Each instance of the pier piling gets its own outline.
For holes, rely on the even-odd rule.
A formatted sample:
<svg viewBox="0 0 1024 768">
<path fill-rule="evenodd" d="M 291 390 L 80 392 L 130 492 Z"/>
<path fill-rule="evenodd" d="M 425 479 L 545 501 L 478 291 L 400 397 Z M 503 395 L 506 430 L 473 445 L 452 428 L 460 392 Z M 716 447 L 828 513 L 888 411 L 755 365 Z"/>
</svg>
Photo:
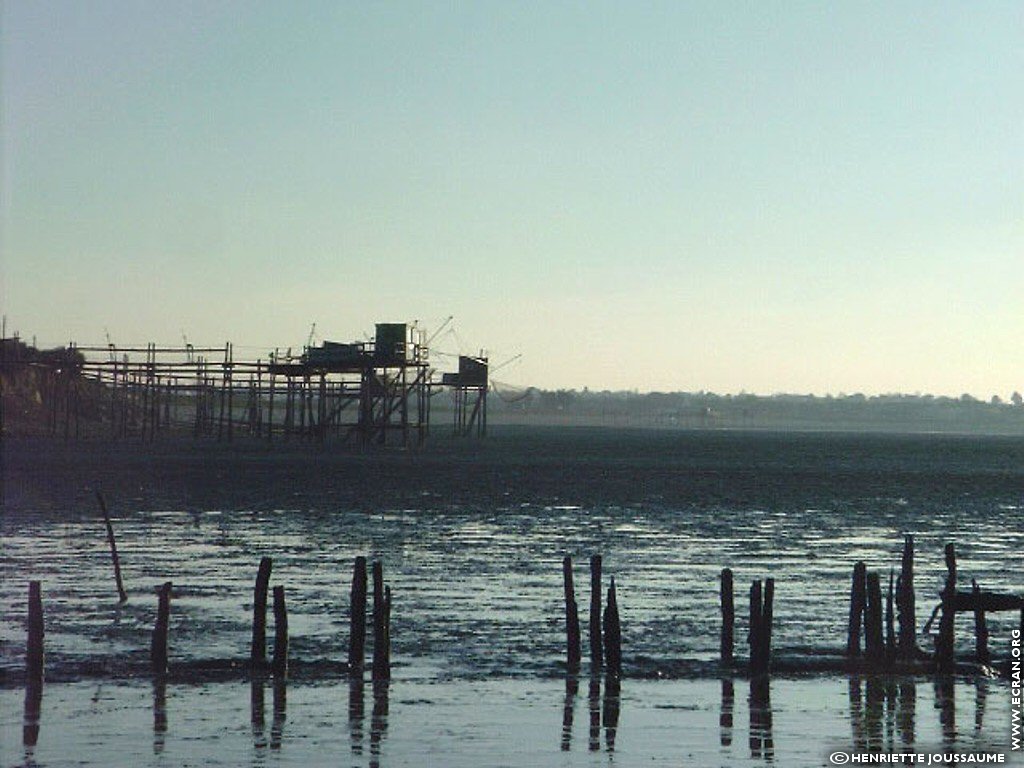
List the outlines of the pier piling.
<svg viewBox="0 0 1024 768">
<path fill-rule="evenodd" d="M 720 591 L 722 622 L 720 645 L 720 659 L 723 664 L 732 664 L 734 657 L 734 628 L 735 616 L 733 582 L 733 574 L 730 568 L 724 568 L 721 572 L 721 580 Z"/>
<path fill-rule="evenodd" d="M 151 665 L 153 673 L 158 676 L 162 676 L 167 673 L 168 657 L 168 632 L 169 616 L 172 582 L 168 581 L 163 584 L 159 590 L 157 619 L 152 637 L 151 648 Z"/>
<path fill-rule="evenodd" d="M 117 551 L 113 529 L 103 494 L 97 489 L 96 495 L 104 520 L 113 563 L 116 586 L 119 594 L 119 600 L 122 604 L 127 601 L 127 594 L 124 588 L 122 578 L 118 553 Z"/>
<path fill-rule="evenodd" d="M 607 604 L 603 619 L 603 626 L 606 651 L 607 672 L 609 676 L 617 677 L 621 675 L 621 630 L 614 576 L 610 581 L 610 586 L 608 591 Z"/>
<path fill-rule="evenodd" d="M 30 683 L 37 683 L 42 681 L 44 669 L 44 625 L 43 610 L 41 598 L 41 581 L 30 581 L 28 597 L 28 622 L 26 660 L 26 674 Z"/>
<path fill-rule="evenodd" d="M 589 633 L 591 664 L 592 671 L 600 670 L 603 666 L 603 647 L 601 627 L 602 626 L 601 617 L 602 593 L 601 584 L 602 558 L 601 554 L 593 554 L 590 559 L 591 585 L 591 597 L 589 623 Z"/>
<path fill-rule="evenodd" d="M 362 678 L 364 663 L 366 632 L 367 577 L 367 562 L 365 556 L 358 556 L 355 560 L 351 590 L 350 615 L 350 637 L 348 661 L 350 676 Z"/>
<path fill-rule="evenodd" d="M 289 644 L 287 611 L 285 599 L 285 588 L 281 585 L 273 587 L 273 605 L 275 624 L 275 640 L 272 667 L 275 677 L 286 677 L 288 668 L 288 648 Z"/>
<path fill-rule="evenodd" d="M 853 569 L 848 630 L 847 655 L 851 657 L 859 656 L 861 652 L 860 640 L 862 623 L 864 618 L 866 599 L 866 567 L 863 561 L 858 561 Z"/>
<path fill-rule="evenodd" d="M 566 623 L 567 659 L 567 670 L 572 673 L 579 672 L 581 658 L 581 643 L 578 607 L 576 602 L 574 589 L 571 557 L 565 556 L 563 560 L 563 574 Z"/>
<path fill-rule="evenodd" d="M 254 589 L 253 624 L 251 650 L 251 663 L 254 668 L 264 665 L 266 661 L 266 635 L 265 630 L 268 589 L 272 568 L 272 559 L 268 557 L 262 557 L 260 563 Z"/>
</svg>

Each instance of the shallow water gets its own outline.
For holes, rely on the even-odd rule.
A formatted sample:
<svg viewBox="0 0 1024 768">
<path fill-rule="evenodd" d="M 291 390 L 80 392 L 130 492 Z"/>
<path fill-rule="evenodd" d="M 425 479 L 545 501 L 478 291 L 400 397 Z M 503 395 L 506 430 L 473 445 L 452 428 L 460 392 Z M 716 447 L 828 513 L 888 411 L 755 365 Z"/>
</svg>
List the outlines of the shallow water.
<svg viewBox="0 0 1024 768">
<path fill-rule="evenodd" d="M 605 575 L 615 576 L 623 627 L 624 668 L 627 675 L 688 675 L 716 657 L 718 644 L 718 573 L 726 565 L 737 574 L 738 653 L 743 655 L 745 588 L 753 578 L 776 578 L 774 647 L 781 653 L 810 647 L 837 649 L 844 644 L 849 573 L 858 558 L 885 576 L 898 561 L 904 533 L 917 539 L 918 624 L 924 624 L 944 579 L 943 543 L 957 542 L 962 589 L 974 578 L 987 590 L 1024 592 L 1019 565 L 1024 545 L 1024 441 L 1012 439 L 766 435 L 544 430 L 500 434 L 477 449 L 444 443 L 421 454 L 347 454 L 292 447 L 282 450 L 211 445 L 54 447 L 31 443 L 7 448 L 0 593 L 3 669 L 21 669 L 28 580 L 41 579 L 46 613 L 48 672 L 52 679 L 145 667 L 159 583 L 174 581 L 170 633 L 171 661 L 245 658 L 249 648 L 253 580 L 261 555 L 274 558 L 272 582 L 287 587 L 292 658 L 301 664 L 345 659 L 352 561 L 359 554 L 381 559 L 393 594 L 392 639 L 396 676 L 414 679 L 554 675 L 561 672 L 564 642 L 561 557 L 572 554 L 584 628 L 590 592 L 585 558 L 603 552 Z M 129 603 L 117 606 L 105 533 L 91 489 L 103 486 L 114 520 Z M 992 650 L 1004 654 L 1015 616 L 992 614 Z M 962 650 L 970 651 L 971 622 L 960 618 Z"/>
<path fill-rule="evenodd" d="M 34 745 L 22 744 L 21 691 L 0 688 L 0 765 L 254 765 L 444 766 L 757 765 L 813 766 L 826 764 L 832 751 L 1007 753 L 1009 685 L 988 679 L 947 681 L 945 685 L 910 679 L 774 679 L 767 699 L 752 694 L 747 680 L 626 681 L 618 694 L 583 678 L 575 690 L 556 680 L 395 681 L 387 688 L 355 687 L 344 681 L 321 684 L 223 683 L 158 687 L 145 681 L 48 684 Z M 1007 756 L 1007 764 L 1021 765 L 1020 753 Z"/>
<path fill-rule="evenodd" d="M 311 447 L 179 442 L 151 446 L 9 442 L 4 446 L 0 640 L 1 763 L 204 765 L 268 764 L 441 765 L 745 764 L 821 765 L 830 746 L 1006 749 L 1009 692 L 1005 681 L 958 679 L 953 696 L 930 680 L 851 683 L 839 677 L 772 680 L 770 706 L 749 706 L 748 681 L 735 679 L 730 713 L 718 669 L 718 573 L 727 565 L 737 574 L 737 656 L 745 656 L 745 590 L 751 579 L 776 578 L 774 649 L 779 656 L 844 646 L 850 570 L 860 558 L 883 576 L 898 563 L 904 533 L 916 535 L 918 624 L 923 626 L 945 577 L 942 546 L 956 541 L 962 589 L 974 578 L 987 590 L 1022 593 L 1020 554 L 1024 546 L 1024 439 L 547 430 L 506 430 L 478 446 L 441 441 L 422 453 L 357 453 Z M 285 584 L 289 610 L 291 681 L 278 706 L 272 684 L 251 686 L 239 672 L 229 681 L 155 687 L 146 679 L 158 584 L 173 581 L 169 660 L 172 673 L 210 661 L 244 660 L 249 652 L 253 584 L 261 555 L 275 560 L 271 584 Z M 585 643 L 590 588 L 585 559 L 602 552 L 606 575 L 615 577 L 624 633 L 621 701 L 583 679 L 566 709 L 561 558 L 573 555 Z M 392 681 L 385 711 L 368 683 L 358 704 L 340 670 L 347 653 L 351 567 L 357 554 L 381 559 L 392 591 Z M 46 617 L 47 682 L 41 700 L 38 743 L 26 757 L 21 730 L 27 582 L 41 579 Z M 103 489 L 113 516 L 129 602 L 119 607 L 95 489 Z M 990 615 L 992 653 L 1004 658 L 1017 615 Z M 961 654 L 972 652 L 973 619 L 957 622 Z"/>
</svg>

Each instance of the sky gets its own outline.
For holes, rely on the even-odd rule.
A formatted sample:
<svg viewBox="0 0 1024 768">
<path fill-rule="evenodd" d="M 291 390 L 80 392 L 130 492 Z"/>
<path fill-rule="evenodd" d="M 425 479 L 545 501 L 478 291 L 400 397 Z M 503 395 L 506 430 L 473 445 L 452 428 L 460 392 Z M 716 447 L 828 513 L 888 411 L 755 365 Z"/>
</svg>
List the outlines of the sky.
<svg viewBox="0 0 1024 768">
<path fill-rule="evenodd" d="M 263 357 L 272 347 L 302 347 L 316 322 L 316 339 L 363 340 L 377 322 L 414 321 L 434 330 L 451 314 L 457 334 L 442 332 L 435 345 L 447 352 L 487 352 L 495 363 L 523 355 L 494 378 L 539 387 L 734 392 L 1000 394 L 1024 389 L 1024 4 L 1017 2 L 455 2 L 8 2 L 2 4 L 2 185 L 0 189 L 0 300 L 8 326 L 42 345 L 145 342 L 235 345 L 236 357 Z"/>
</svg>

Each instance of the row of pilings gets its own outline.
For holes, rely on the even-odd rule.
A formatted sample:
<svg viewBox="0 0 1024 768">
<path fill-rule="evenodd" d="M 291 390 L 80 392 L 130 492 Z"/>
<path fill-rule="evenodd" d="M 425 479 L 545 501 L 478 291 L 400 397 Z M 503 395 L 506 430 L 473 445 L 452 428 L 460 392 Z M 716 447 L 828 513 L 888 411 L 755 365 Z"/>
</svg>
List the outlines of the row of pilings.
<svg viewBox="0 0 1024 768">
<path fill-rule="evenodd" d="M 970 592 L 956 590 L 957 568 L 954 544 L 945 545 L 947 576 L 938 607 L 925 627 L 926 632 L 938 616 L 939 629 L 933 654 L 917 647 L 916 607 L 913 582 L 914 541 L 906 536 L 898 578 L 891 570 L 884 598 L 879 574 L 858 561 L 853 568 L 844 670 L 859 672 L 914 671 L 947 673 L 955 670 L 955 613 L 973 612 L 975 620 L 976 663 L 986 665 L 991 663 L 987 612 L 1019 610 L 1024 630 L 1024 597 L 982 591 L 975 581 Z M 384 583 L 382 562 L 355 557 L 351 587 L 349 648 L 346 669 L 350 676 L 360 678 L 364 675 L 368 600 L 372 595 L 372 620 L 373 654 L 370 675 L 375 682 L 391 678 L 391 588 Z M 288 673 L 288 618 L 284 585 L 271 586 L 273 560 L 263 556 L 258 567 L 253 594 L 252 640 L 247 668 L 253 672 L 268 672 L 283 679 Z M 622 630 L 614 576 L 603 593 L 603 557 L 597 553 L 590 557 L 590 605 L 588 627 L 590 672 L 618 679 L 622 674 Z M 767 674 L 772 667 L 775 579 L 769 578 L 750 583 L 747 669 L 751 677 Z M 571 557 L 565 556 L 563 564 L 567 673 L 578 674 L 582 664 L 582 631 Z M 41 583 L 33 580 L 29 585 L 26 668 L 27 679 L 42 681 L 44 662 L 44 628 Z M 168 636 L 173 584 L 168 580 L 157 590 L 157 610 L 150 651 L 151 672 L 157 677 L 168 673 Z M 723 667 L 735 667 L 735 603 L 733 570 L 726 568 L 721 571 L 720 590 L 721 619 L 720 660 Z M 266 632 L 269 595 L 273 594 L 274 652 L 268 661 Z M 112 534 L 110 540 L 120 600 L 126 598 Z"/>
</svg>

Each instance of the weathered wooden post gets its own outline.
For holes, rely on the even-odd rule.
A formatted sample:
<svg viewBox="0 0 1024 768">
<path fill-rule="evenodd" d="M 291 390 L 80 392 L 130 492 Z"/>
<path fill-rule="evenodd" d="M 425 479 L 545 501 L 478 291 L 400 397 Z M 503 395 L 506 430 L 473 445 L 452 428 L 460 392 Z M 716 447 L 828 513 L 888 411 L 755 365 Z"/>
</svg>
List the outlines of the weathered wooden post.
<svg viewBox="0 0 1024 768">
<path fill-rule="evenodd" d="M 44 669 L 44 623 L 40 581 L 29 581 L 28 606 L 26 668 L 26 674 L 29 681 L 35 683 L 42 681 Z"/>
<path fill-rule="evenodd" d="M 991 660 L 988 645 L 988 638 L 989 634 L 987 626 L 985 611 L 982 605 L 980 589 L 976 581 L 972 579 L 972 592 L 975 602 L 974 610 L 976 645 L 976 661 L 980 664 L 989 664 Z"/>
<path fill-rule="evenodd" d="M 945 586 L 941 594 L 941 611 L 939 627 L 939 636 L 936 645 L 936 665 L 940 672 L 951 672 L 955 666 L 955 599 L 957 575 L 957 570 L 955 548 L 952 543 L 947 543 L 945 547 L 945 559 L 947 570 L 947 577 Z"/>
<path fill-rule="evenodd" d="M 390 679 L 390 672 L 388 662 L 387 641 L 387 613 L 383 581 L 382 563 L 375 560 L 372 566 L 373 590 L 374 650 L 372 668 L 372 679 L 376 681 Z"/>
<path fill-rule="evenodd" d="M 581 658 L 581 643 L 578 607 L 575 598 L 571 559 L 568 555 L 563 560 L 563 572 L 566 625 L 567 655 L 567 670 L 572 673 L 579 672 Z"/>
<path fill-rule="evenodd" d="M 896 637 L 894 609 L 894 571 L 890 567 L 890 572 L 885 607 L 885 661 L 887 665 L 891 665 L 895 661 L 897 644 Z"/>
<path fill-rule="evenodd" d="M 608 591 L 607 606 L 604 615 L 603 623 L 604 637 L 606 644 L 607 673 L 611 676 L 617 677 L 621 675 L 621 629 L 614 578 L 612 577 Z"/>
<path fill-rule="evenodd" d="M 734 626 L 735 618 L 733 584 L 733 574 L 730 568 L 724 568 L 721 572 L 720 596 L 721 602 L 722 623 L 720 643 L 720 659 L 723 664 L 732 664 L 734 657 Z"/>
<path fill-rule="evenodd" d="M 281 677 L 287 676 L 289 643 L 288 632 L 288 622 L 284 586 L 278 585 L 273 588 L 273 604 L 275 623 L 275 641 L 272 665 L 274 676 Z"/>
<path fill-rule="evenodd" d="M 391 639 L 390 629 L 391 623 L 392 595 L 391 588 L 388 584 L 385 588 L 384 619 L 384 635 L 385 639 L 384 650 L 385 666 L 387 673 L 387 679 L 390 679 L 390 661 Z"/>
<path fill-rule="evenodd" d="M 367 577 L 366 559 L 363 555 L 355 558 L 351 591 L 350 639 L 348 660 L 350 676 L 362 678 L 364 663 L 366 632 Z"/>
<path fill-rule="evenodd" d="M 852 579 L 850 609 L 848 631 L 847 655 L 853 657 L 859 656 L 861 651 L 860 640 L 862 622 L 864 618 L 866 599 L 866 567 L 863 561 L 859 561 L 854 565 Z"/>
<path fill-rule="evenodd" d="M 155 675 L 161 676 L 167 673 L 168 656 L 167 645 L 170 603 L 172 582 L 168 581 L 163 584 L 159 590 L 157 619 L 152 636 L 151 651 L 151 664 L 152 670 Z"/>
<path fill-rule="evenodd" d="M 123 585 L 122 577 L 112 524 L 108 512 L 104 497 L 100 491 L 96 489 L 96 496 L 103 515 L 110 549 L 113 563 L 115 579 L 120 602 L 127 602 L 127 595 Z"/>
<path fill-rule="evenodd" d="M 884 661 L 883 614 L 880 580 L 877 572 L 869 572 L 867 576 L 867 598 L 864 623 L 865 635 L 865 649 L 868 660 L 873 664 L 879 664 Z"/>
<path fill-rule="evenodd" d="M 272 569 L 272 559 L 268 557 L 262 557 L 260 563 L 254 589 L 253 624 L 251 650 L 251 664 L 254 668 L 262 666 L 266 663 L 266 635 L 265 631 L 268 588 Z"/>
<path fill-rule="evenodd" d="M 763 600 L 759 633 L 761 649 L 760 656 L 762 671 L 766 672 L 770 669 L 771 655 L 771 645 L 773 622 L 774 578 L 766 578 L 764 583 Z"/>
<path fill-rule="evenodd" d="M 761 654 L 762 649 L 761 638 L 762 610 L 762 584 L 760 580 L 754 580 L 751 585 L 749 605 L 750 609 L 748 643 L 750 650 L 750 659 L 749 663 L 751 676 L 763 672 Z"/>
<path fill-rule="evenodd" d="M 904 660 L 911 660 L 917 656 L 915 601 L 914 584 L 914 536 L 907 534 L 905 538 L 901 562 L 901 570 L 897 583 L 896 598 L 899 626 L 899 657 Z"/>
<path fill-rule="evenodd" d="M 602 593 L 601 585 L 602 555 L 595 554 L 590 557 L 591 583 L 591 598 L 589 624 L 591 665 L 592 671 L 600 670 L 603 665 L 603 646 L 601 630 L 601 615 Z"/>
</svg>

